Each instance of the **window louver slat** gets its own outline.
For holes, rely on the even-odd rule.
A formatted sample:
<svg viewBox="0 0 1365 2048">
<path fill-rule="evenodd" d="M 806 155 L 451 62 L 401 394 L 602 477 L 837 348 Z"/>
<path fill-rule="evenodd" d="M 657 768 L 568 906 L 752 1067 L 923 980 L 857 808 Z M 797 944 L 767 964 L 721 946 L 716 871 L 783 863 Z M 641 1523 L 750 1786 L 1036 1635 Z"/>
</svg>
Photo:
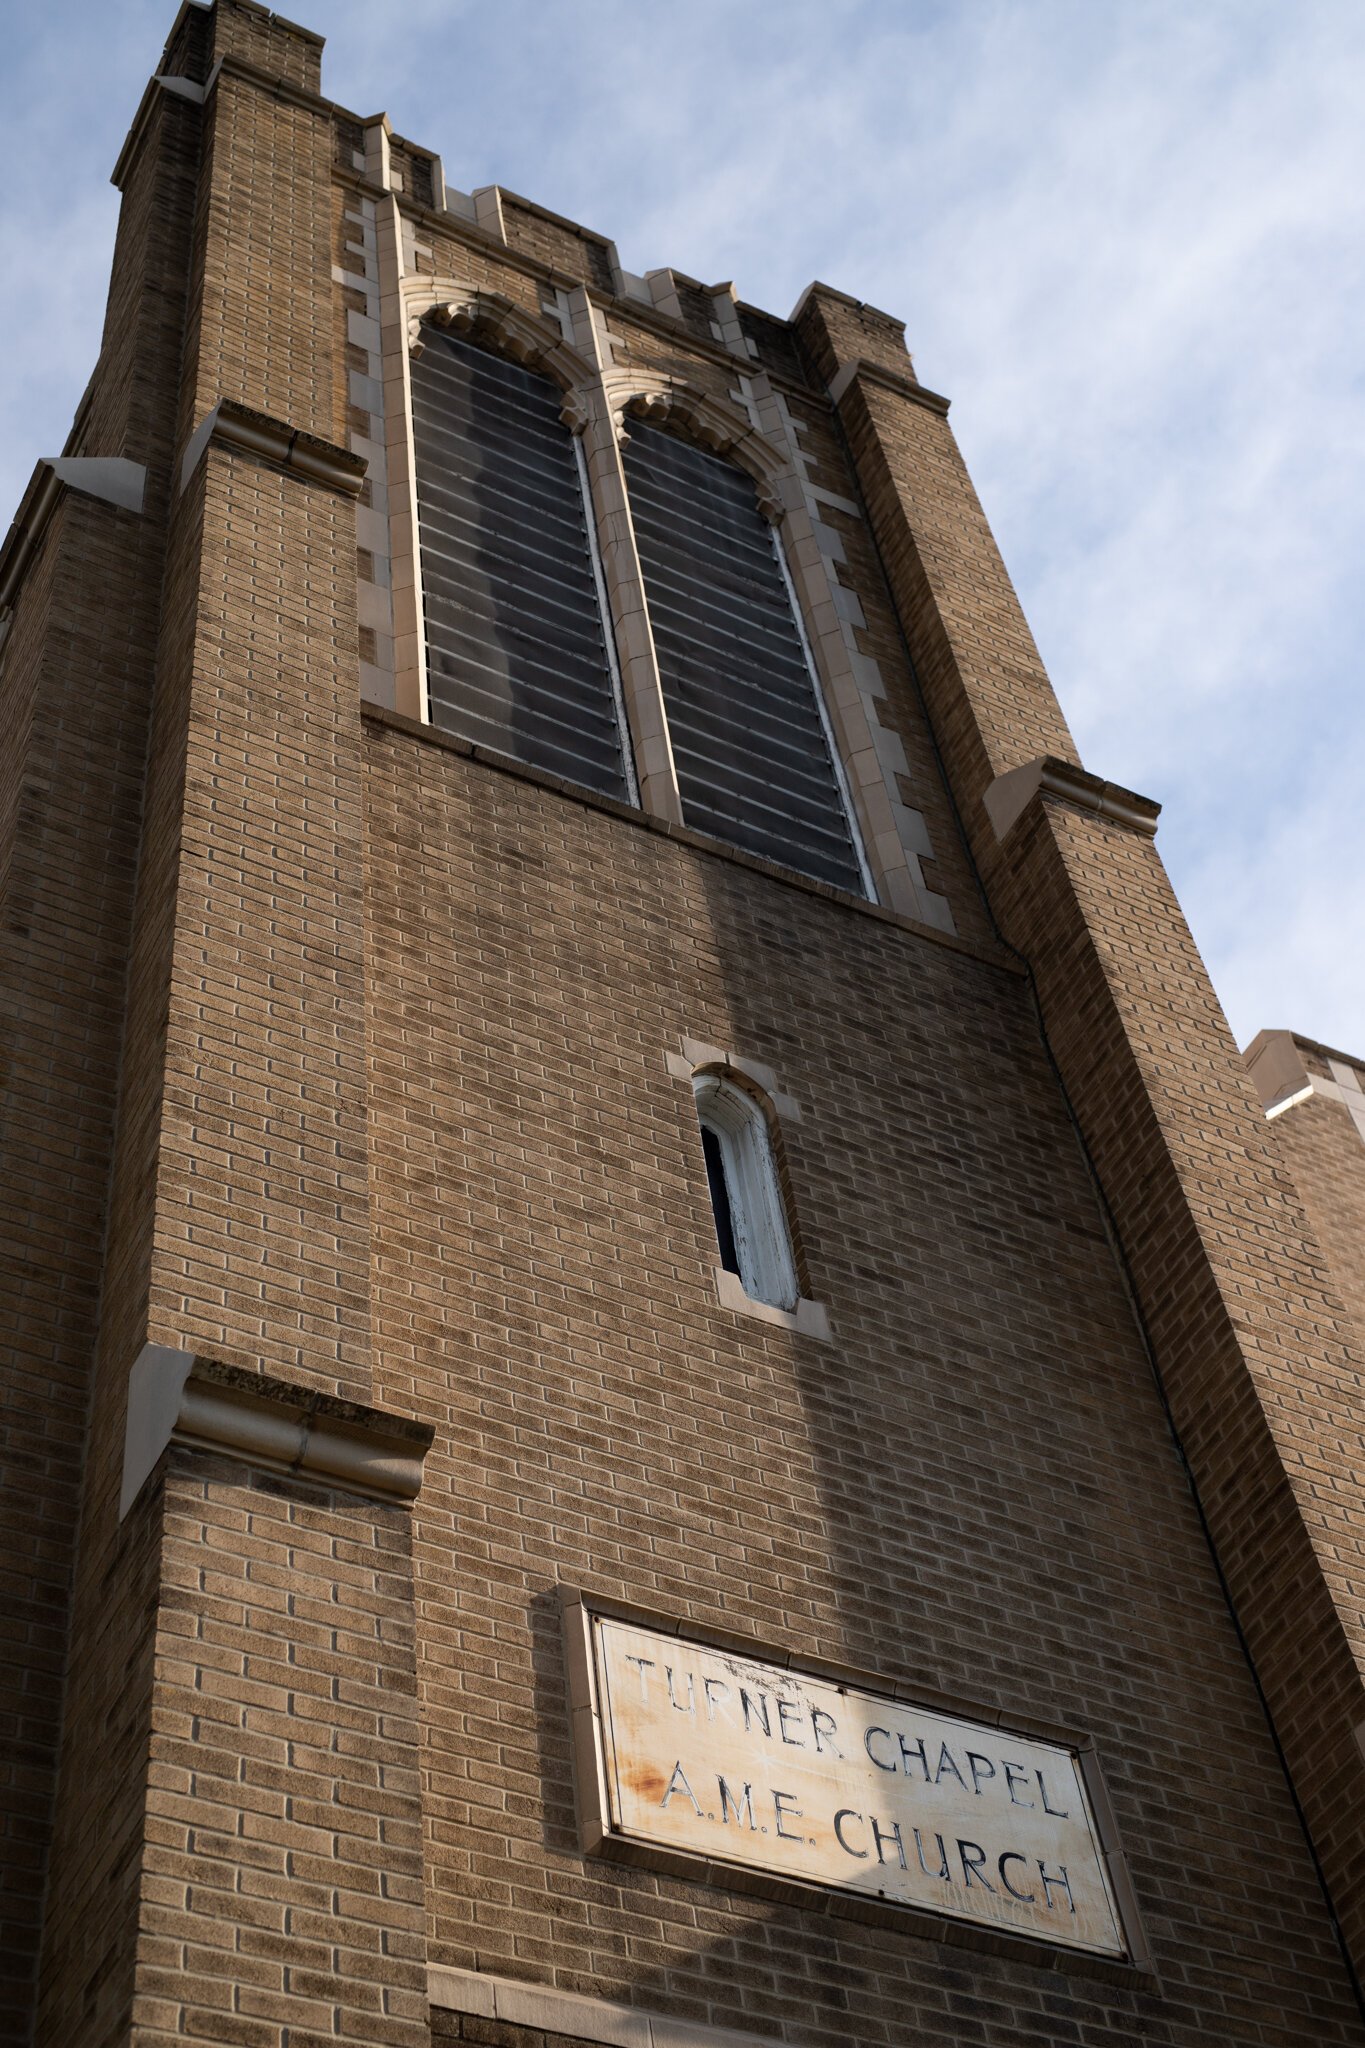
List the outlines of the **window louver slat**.
<svg viewBox="0 0 1365 2048">
<path fill-rule="evenodd" d="M 861 895 L 864 891 L 859 864 L 785 581 L 747 474 L 664 431 L 633 420 L 624 459 L 634 523 L 686 821 L 758 854 Z"/>
<path fill-rule="evenodd" d="M 558 418 L 562 398 L 550 381 L 448 334 L 430 329 L 411 370 L 430 712 L 433 722 L 470 740 L 623 800 L 630 797 L 577 466 L 570 436 Z"/>
</svg>

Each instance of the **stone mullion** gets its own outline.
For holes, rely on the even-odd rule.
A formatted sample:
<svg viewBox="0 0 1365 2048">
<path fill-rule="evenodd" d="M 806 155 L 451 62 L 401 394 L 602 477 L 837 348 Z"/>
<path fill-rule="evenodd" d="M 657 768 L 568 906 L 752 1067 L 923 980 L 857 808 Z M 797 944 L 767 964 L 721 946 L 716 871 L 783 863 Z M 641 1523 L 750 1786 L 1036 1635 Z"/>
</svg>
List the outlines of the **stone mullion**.
<svg viewBox="0 0 1365 2048">
<path fill-rule="evenodd" d="M 412 718 L 425 721 L 428 716 L 425 638 L 407 312 L 402 299 L 403 259 L 402 223 L 396 199 L 391 193 L 377 203 L 380 344 L 383 368 L 384 479 L 370 478 L 377 510 L 381 494 L 386 504 L 393 613 L 394 708 Z"/>
<path fill-rule="evenodd" d="M 600 313 L 582 286 L 569 295 L 568 309 L 574 345 L 599 371 L 599 382 L 586 397 L 588 415 L 582 436 L 600 555 L 611 611 L 642 808 L 654 816 L 682 824 L 683 813 L 658 664 L 627 493 L 618 428 L 601 378 L 610 363 L 610 338 L 603 334 Z"/>
</svg>

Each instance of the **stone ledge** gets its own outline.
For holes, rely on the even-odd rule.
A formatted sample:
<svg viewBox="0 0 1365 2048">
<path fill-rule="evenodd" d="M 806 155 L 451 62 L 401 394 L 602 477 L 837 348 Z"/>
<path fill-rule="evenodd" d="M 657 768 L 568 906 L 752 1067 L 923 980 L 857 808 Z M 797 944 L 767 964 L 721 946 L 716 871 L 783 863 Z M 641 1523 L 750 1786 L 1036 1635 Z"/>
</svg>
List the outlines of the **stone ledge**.
<svg viewBox="0 0 1365 2048">
<path fill-rule="evenodd" d="M 120 1517 L 125 1515 L 166 1448 L 172 1443 L 225 1456 L 257 1468 L 304 1477 L 331 1488 L 407 1507 L 420 1489 L 424 1458 L 435 1433 L 431 1425 L 150 1342 L 143 1347 L 130 1372 Z"/>
<path fill-rule="evenodd" d="M 0 614 L 6 613 L 13 604 L 26 567 L 65 489 L 70 489 L 140 515 L 143 509 L 146 467 L 125 457 L 60 457 L 39 459 L 0 550 Z"/>
<path fill-rule="evenodd" d="M 783 2048 L 778 2037 L 688 2021 L 584 1995 L 472 1971 L 433 1965 L 428 1969 L 428 1996 L 432 2007 L 600 2044 L 610 2048 Z"/>
<path fill-rule="evenodd" d="M 179 489 L 183 493 L 210 443 L 220 443 L 277 464 L 310 482 L 318 482 L 349 496 L 359 495 L 368 467 L 366 459 L 324 439 L 227 398 L 220 398 L 195 429 L 182 458 Z"/>
<path fill-rule="evenodd" d="M 952 402 L 946 397 L 920 384 L 912 375 L 900 373 L 869 359 L 856 358 L 840 364 L 828 388 L 831 401 L 837 407 L 854 381 L 865 380 L 878 384 L 941 416 L 947 417 Z"/>
<path fill-rule="evenodd" d="M 202 107 L 216 77 L 217 65 L 207 85 L 200 85 L 179 75 L 156 74 L 148 81 L 110 176 L 110 183 L 122 193 L 134 159 L 140 150 L 150 124 L 153 110 L 162 94 L 168 94 L 189 104 Z"/>
<path fill-rule="evenodd" d="M 1161 805 L 1156 802 L 1087 772 L 1077 764 L 1045 755 L 998 776 L 982 798 L 998 840 L 1003 841 L 1036 794 L 1052 796 L 1100 815 L 1145 836 L 1155 836 Z"/>
</svg>

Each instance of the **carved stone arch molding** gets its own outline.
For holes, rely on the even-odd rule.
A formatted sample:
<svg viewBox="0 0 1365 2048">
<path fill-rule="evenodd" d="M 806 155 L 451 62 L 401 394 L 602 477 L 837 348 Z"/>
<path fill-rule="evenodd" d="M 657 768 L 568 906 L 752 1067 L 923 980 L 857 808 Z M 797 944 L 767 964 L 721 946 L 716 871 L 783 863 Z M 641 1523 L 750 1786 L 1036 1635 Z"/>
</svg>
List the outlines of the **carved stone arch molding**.
<svg viewBox="0 0 1365 2048">
<path fill-rule="evenodd" d="M 797 476 L 790 457 L 768 440 L 741 409 L 705 394 L 683 380 L 629 369 L 609 373 L 603 381 L 607 402 L 620 442 L 629 441 L 628 418 L 633 417 L 668 427 L 745 470 L 755 483 L 760 512 L 771 524 L 778 524 L 787 509 L 786 485 Z"/>
<path fill-rule="evenodd" d="M 415 357 L 423 351 L 423 324 L 428 321 L 477 342 L 527 368 L 547 375 L 566 396 L 560 419 L 575 435 L 583 431 L 591 415 L 592 395 L 600 380 L 595 366 L 563 338 L 560 329 L 498 293 L 448 278 L 410 275 L 400 285 L 409 354 Z"/>
</svg>

